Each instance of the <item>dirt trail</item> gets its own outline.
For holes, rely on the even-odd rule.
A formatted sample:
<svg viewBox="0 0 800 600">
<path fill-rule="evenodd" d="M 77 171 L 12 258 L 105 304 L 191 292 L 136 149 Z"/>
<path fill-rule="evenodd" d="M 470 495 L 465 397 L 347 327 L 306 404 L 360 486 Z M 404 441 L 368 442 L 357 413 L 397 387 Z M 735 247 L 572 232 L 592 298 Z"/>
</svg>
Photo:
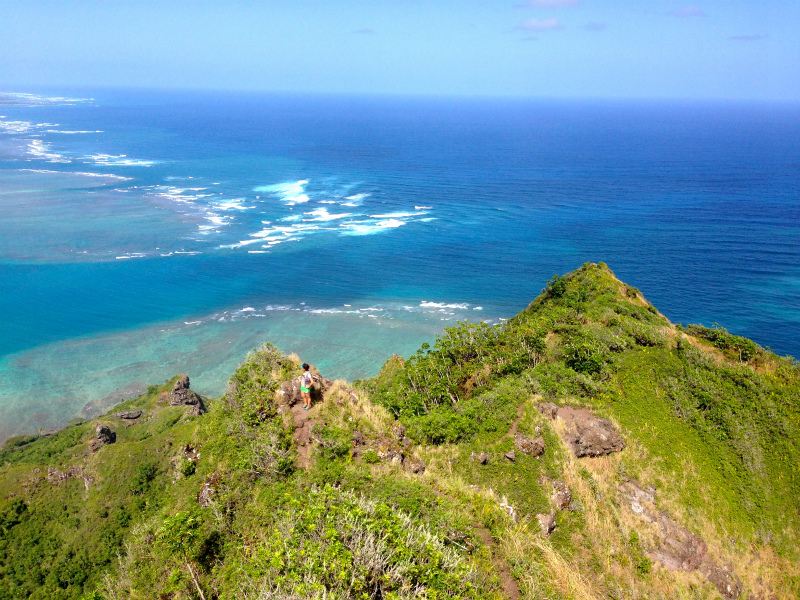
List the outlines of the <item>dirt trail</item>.
<svg viewBox="0 0 800 600">
<path fill-rule="evenodd" d="M 473 526 L 482 539 L 483 543 L 492 550 L 492 560 L 502 585 L 505 596 L 510 600 L 519 600 L 522 596 L 517 583 L 511 572 L 510 568 L 506 560 L 497 555 L 494 550 L 496 546 L 494 539 L 489 530 L 484 527 L 476 521 Z"/>
<path fill-rule="evenodd" d="M 295 429 L 293 434 L 298 454 L 298 466 L 304 469 L 308 469 L 310 462 L 309 453 L 312 429 L 314 425 L 319 422 L 315 417 L 317 411 L 314 406 L 310 411 L 304 411 L 302 403 L 298 402 L 289 408 L 293 418 Z"/>
<path fill-rule="evenodd" d="M 523 401 L 518 407 L 517 412 L 517 417 L 513 422 L 508 432 L 501 439 L 509 438 L 509 437 L 513 438 L 517 432 L 518 426 L 522 419 L 525 405 L 527 401 Z"/>
</svg>

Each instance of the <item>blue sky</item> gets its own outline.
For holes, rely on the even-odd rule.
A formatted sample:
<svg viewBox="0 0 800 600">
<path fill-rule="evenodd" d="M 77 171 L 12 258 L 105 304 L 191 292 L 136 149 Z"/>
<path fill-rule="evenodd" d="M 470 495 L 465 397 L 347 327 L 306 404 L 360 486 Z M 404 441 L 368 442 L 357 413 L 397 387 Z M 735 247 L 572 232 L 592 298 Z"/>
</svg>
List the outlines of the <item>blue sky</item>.
<svg viewBox="0 0 800 600">
<path fill-rule="evenodd" d="M 800 100 L 800 1 L 682 0 L 365 0 L 343 1 L 293 0 L 234 0 L 226 2 L 166 0 L 3 0 L 0 19 L 0 89 L 17 90 L 24 87 L 99 86 L 199 88 L 331 93 L 447 94 L 493 96 Z"/>
</svg>

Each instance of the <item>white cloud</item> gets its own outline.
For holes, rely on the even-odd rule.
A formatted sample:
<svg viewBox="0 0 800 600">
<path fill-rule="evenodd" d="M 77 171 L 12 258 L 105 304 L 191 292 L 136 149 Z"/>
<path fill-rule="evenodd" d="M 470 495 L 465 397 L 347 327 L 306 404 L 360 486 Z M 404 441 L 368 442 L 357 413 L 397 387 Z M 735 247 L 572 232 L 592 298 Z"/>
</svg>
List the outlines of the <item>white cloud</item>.
<svg viewBox="0 0 800 600">
<path fill-rule="evenodd" d="M 517 30 L 529 32 L 539 32 L 563 29 L 563 25 L 559 22 L 557 18 L 541 19 L 534 18 L 525 21 L 516 27 Z"/>
<path fill-rule="evenodd" d="M 683 18 L 700 17 L 706 17 L 707 15 L 703 10 L 697 7 L 693 6 L 688 6 L 673 11 L 667 14 L 671 16 Z"/>
</svg>

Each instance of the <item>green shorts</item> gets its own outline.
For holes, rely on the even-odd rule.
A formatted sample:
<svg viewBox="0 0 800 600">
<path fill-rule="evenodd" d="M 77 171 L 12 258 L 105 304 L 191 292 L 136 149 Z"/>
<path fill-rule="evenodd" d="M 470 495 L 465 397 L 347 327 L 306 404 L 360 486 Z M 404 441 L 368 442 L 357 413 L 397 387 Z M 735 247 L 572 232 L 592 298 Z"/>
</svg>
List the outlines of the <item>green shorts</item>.
<svg viewBox="0 0 800 600">
<path fill-rule="evenodd" d="M 301 393 L 309 393 L 310 389 L 302 386 L 300 388 Z"/>
</svg>

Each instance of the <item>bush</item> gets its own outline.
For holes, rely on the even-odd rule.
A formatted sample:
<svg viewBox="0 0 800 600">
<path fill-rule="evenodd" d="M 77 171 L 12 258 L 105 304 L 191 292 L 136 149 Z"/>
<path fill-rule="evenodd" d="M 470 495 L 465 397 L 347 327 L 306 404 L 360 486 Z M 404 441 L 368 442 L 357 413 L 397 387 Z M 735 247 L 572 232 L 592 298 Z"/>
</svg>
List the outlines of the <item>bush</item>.
<svg viewBox="0 0 800 600">
<path fill-rule="evenodd" d="M 266 343 L 258 350 L 250 353 L 231 378 L 224 398 L 228 408 L 241 411 L 243 421 L 249 426 L 253 427 L 277 415 L 277 407 L 274 401 L 274 395 L 280 383 L 300 372 L 298 366 L 271 344 Z"/>
</svg>

